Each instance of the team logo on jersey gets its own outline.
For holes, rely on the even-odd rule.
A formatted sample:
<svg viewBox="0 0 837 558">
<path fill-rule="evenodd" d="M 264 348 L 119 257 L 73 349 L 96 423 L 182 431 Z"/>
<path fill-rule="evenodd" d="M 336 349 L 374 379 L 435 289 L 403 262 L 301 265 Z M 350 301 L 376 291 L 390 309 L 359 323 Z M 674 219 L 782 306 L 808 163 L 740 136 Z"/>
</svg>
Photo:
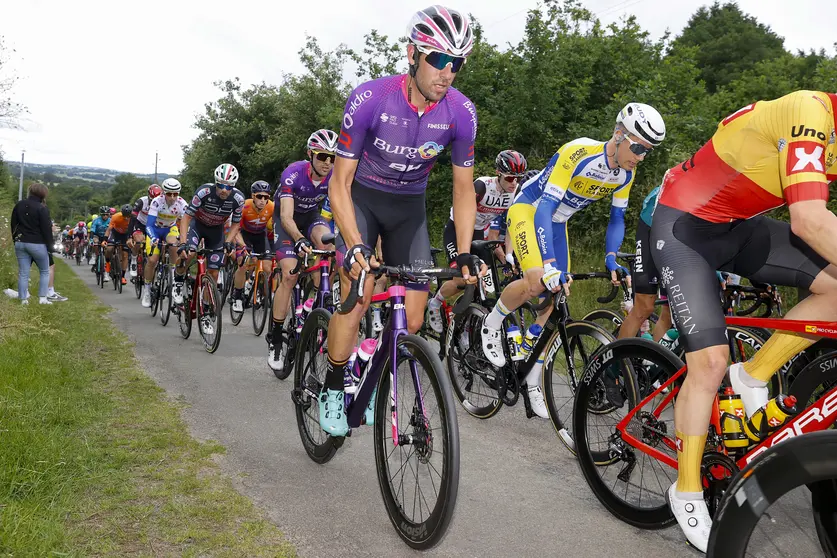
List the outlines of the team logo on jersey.
<svg viewBox="0 0 837 558">
<path fill-rule="evenodd" d="M 435 142 L 429 141 L 418 148 L 418 152 L 423 159 L 429 159 L 435 157 L 439 155 L 443 149 L 443 147 Z"/>
<path fill-rule="evenodd" d="M 826 169 L 824 159 L 825 151 L 823 146 L 817 142 L 811 141 L 798 141 L 789 143 L 788 149 L 789 149 L 786 168 L 787 175 L 790 175 L 803 172 L 816 172 L 823 173 Z"/>
</svg>

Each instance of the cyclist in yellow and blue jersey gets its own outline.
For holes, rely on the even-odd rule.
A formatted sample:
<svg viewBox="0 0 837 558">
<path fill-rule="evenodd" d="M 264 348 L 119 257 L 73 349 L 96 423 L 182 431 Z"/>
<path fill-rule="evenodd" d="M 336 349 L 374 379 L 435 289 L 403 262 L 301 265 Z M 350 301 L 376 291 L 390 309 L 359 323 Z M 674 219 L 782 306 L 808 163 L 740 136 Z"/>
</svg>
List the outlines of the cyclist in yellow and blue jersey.
<svg viewBox="0 0 837 558">
<path fill-rule="evenodd" d="M 570 268 L 569 245 L 567 239 L 567 222 L 573 214 L 600 199 L 611 196 L 612 203 L 605 243 L 605 264 L 617 283 L 616 271 L 623 268 L 616 263 L 616 253 L 624 237 L 624 217 L 637 166 L 651 150 L 662 142 L 665 136 L 665 124 L 660 114 L 651 106 L 640 103 L 629 103 L 618 114 L 613 135 L 609 141 L 604 142 L 583 138 L 574 140 L 562 146 L 539 175 L 526 182 L 507 214 L 507 234 L 512 235 L 514 249 L 525 277 L 510 284 L 502 293 L 492 312 L 486 317 L 481 331 L 483 351 L 487 359 L 498 368 L 506 365 L 500 336 L 504 318 L 527 300 L 543 293 L 545 288 L 553 292 L 566 287 L 566 274 Z M 528 394 L 533 409 L 543 407 L 543 399 L 538 382 L 541 366 L 536 364 L 526 379 Z"/>
</svg>

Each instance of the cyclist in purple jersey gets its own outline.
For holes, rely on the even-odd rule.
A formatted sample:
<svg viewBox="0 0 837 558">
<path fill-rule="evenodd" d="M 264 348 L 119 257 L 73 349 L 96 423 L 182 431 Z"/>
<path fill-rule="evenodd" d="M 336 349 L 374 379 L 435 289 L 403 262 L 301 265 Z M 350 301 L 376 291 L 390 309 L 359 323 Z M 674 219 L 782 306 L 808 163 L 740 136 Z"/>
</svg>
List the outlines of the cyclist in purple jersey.
<svg viewBox="0 0 837 558">
<path fill-rule="evenodd" d="M 290 273 L 296 266 L 296 255 L 306 253 L 313 247 L 325 249 L 322 239 L 323 235 L 331 232 L 328 222 L 321 215 L 320 208 L 328 193 L 328 185 L 335 158 L 337 134 L 331 130 L 320 129 L 310 135 L 307 144 L 308 160 L 291 164 L 281 175 L 280 184 L 275 196 L 274 211 L 275 249 L 282 272 L 282 279 L 276 286 L 272 315 L 273 319 L 272 333 L 266 336 L 268 344 L 268 366 L 275 371 L 281 371 L 284 364 L 284 353 L 288 343 L 278 343 L 280 350 L 276 352 L 276 346 L 283 331 L 291 294 L 299 275 Z M 313 273 L 315 284 L 319 281 L 319 277 Z"/>
<path fill-rule="evenodd" d="M 207 259 L 208 274 L 217 282 L 223 260 L 225 247 L 228 252 L 239 231 L 241 215 L 245 200 L 242 192 L 234 187 L 240 175 L 232 164 L 223 163 L 215 169 L 215 184 L 206 184 L 197 189 L 182 218 L 181 242 L 178 248 L 178 257 L 175 267 L 172 296 L 175 303 L 183 304 L 183 284 L 187 270 L 202 240 L 205 249 L 213 251 Z M 225 238 L 224 223 L 231 217 L 232 225 Z"/>
<path fill-rule="evenodd" d="M 340 235 L 337 240 L 338 253 L 345 254 L 341 276 L 341 293 L 349 293 L 351 280 L 370 268 L 372 249 L 380 235 L 383 258 L 388 265 L 432 267 L 426 218 L 425 197 L 428 174 L 439 155 L 446 149 L 450 150 L 453 167 L 453 210 L 457 224 L 458 263 L 468 281 L 476 282 L 475 272 L 485 273 L 485 267 L 470 253 L 476 210 L 473 181 L 474 145 L 477 126 L 476 110 L 472 102 L 450 86 L 473 46 L 473 32 L 467 19 L 457 11 L 436 5 L 414 13 L 407 30 L 409 74 L 381 78 L 360 85 L 351 94 L 346 105 L 337 150 L 337 158 L 329 190 L 329 200 Z M 343 407 L 343 377 L 349 372 L 347 363 L 356 342 L 359 323 L 369 305 L 373 284 L 371 276 L 364 286 L 362 302 L 348 315 L 334 314 L 329 325 L 329 350 L 326 379 L 320 398 L 320 425 L 332 436 L 344 436 L 349 429 Z M 409 332 L 416 332 L 422 323 L 428 296 L 425 290 L 408 290 L 405 301 Z M 367 425 L 373 420 L 374 396 L 366 413 Z"/>
</svg>

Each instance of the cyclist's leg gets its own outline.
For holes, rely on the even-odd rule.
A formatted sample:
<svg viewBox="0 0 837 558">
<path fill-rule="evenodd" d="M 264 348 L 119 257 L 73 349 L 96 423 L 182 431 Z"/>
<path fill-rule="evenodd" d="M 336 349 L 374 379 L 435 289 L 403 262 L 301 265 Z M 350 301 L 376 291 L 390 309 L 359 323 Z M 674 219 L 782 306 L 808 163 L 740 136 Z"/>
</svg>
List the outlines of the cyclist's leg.
<svg viewBox="0 0 837 558">
<path fill-rule="evenodd" d="M 275 285 L 272 316 L 274 339 L 278 340 L 282 325 L 286 319 L 291 292 L 298 279 L 298 275 L 291 275 L 291 271 L 296 267 L 297 259 L 293 249 L 294 241 L 281 225 L 277 223 L 276 236 L 274 246 L 281 271 L 281 279 L 277 280 Z"/>
<path fill-rule="evenodd" d="M 621 325 L 619 335 L 620 339 L 635 336 L 645 320 L 647 320 L 654 311 L 658 288 L 658 272 L 652 258 L 650 247 L 650 241 L 651 227 L 639 218 L 637 225 L 636 236 L 636 259 L 631 279 L 635 297 L 633 307 Z M 663 329 L 659 326 L 654 329 L 654 340 L 658 342 L 669 328 Z M 670 324 L 670 317 L 666 316 L 666 321 Z M 668 312 L 662 312 L 663 316 Z"/>
<path fill-rule="evenodd" d="M 316 249 L 325 250 L 329 248 L 322 242 L 322 237 L 326 234 L 330 233 L 330 228 L 327 222 L 320 216 L 319 212 L 311 212 L 313 216 L 309 223 L 305 232 L 307 237 L 312 243 Z M 312 275 L 312 280 L 316 288 L 319 288 L 320 276 L 316 273 Z"/>
<path fill-rule="evenodd" d="M 223 225 L 212 227 L 208 227 L 198 223 L 197 230 L 200 237 L 203 240 L 205 249 L 212 252 L 207 256 L 207 274 L 210 275 L 217 284 L 220 269 L 224 264 L 225 255 L 223 251 L 225 237 Z"/>
<path fill-rule="evenodd" d="M 450 218 L 445 227 L 443 234 L 443 241 L 449 265 L 453 263 L 458 255 L 455 224 Z M 432 308 L 438 307 L 444 300 L 453 296 L 459 291 L 459 286 L 463 285 L 464 281 L 459 278 L 444 282 L 437 292 L 435 297 L 435 302 L 432 301 Z M 483 232 L 475 230 L 473 240 L 483 240 Z"/>
<path fill-rule="evenodd" d="M 759 217 L 750 221 L 756 221 L 758 228 L 755 232 L 752 243 L 756 246 L 742 255 L 742 259 L 735 262 L 735 272 L 747 276 L 753 282 L 761 282 L 795 287 L 810 290 L 811 296 L 801 301 L 785 315 L 787 319 L 833 321 L 837 316 L 837 267 L 831 265 L 792 233 L 789 224 L 764 217 Z M 741 366 L 730 370 L 730 378 L 736 391 L 741 390 L 746 409 L 749 414 L 765 403 L 767 396 L 766 381 L 791 358 L 815 342 L 819 338 L 788 332 L 775 332 L 752 359 Z"/>
</svg>

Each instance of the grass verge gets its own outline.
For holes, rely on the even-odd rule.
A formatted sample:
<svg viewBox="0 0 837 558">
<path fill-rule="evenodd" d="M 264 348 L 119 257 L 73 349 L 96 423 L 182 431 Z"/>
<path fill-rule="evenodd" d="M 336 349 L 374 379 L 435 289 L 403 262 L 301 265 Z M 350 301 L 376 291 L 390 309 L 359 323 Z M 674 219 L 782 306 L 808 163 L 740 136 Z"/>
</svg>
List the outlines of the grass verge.
<svg viewBox="0 0 837 558">
<path fill-rule="evenodd" d="M 213 458 L 225 449 L 214 442 L 201 443 L 190 436 L 176 404 L 138 368 L 128 339 L 105 317 L 108 311 L 62 261 L 58 263 L 56 286 L 71 301 L 50 306 L 24 306 L 0 293 L 0 556 L 293 556 L 294 551 L 275 527 L 247 499 L 234 490 L 230 479 L 223 475 Z M 7 284 L 16 273 L 16 264 L 7 233 L 0 219 L 0 263 L 0 278 Z"/>
</svg>

